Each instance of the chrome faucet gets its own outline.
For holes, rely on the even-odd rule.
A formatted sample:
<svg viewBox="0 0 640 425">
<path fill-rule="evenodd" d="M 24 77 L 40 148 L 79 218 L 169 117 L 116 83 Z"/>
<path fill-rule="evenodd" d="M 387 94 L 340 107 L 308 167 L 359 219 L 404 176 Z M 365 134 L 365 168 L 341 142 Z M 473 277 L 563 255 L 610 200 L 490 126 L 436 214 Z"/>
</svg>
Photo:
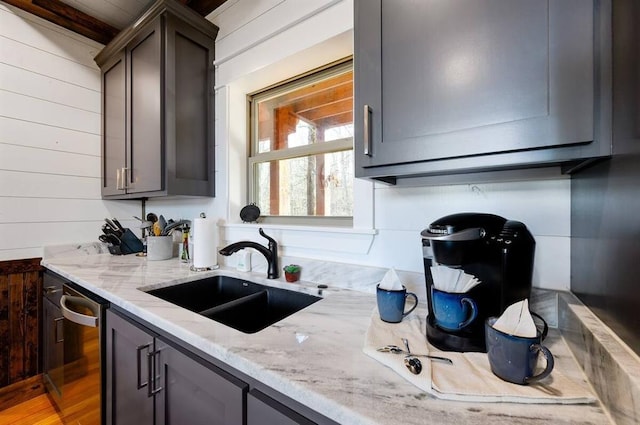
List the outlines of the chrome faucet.
<svg viewBox="0 0 640 425">
<path fill-rule="evenodd" d="M 279 277 L 278 254 L 278 246 L 276 241 L 263 232 L 262 228 L 259 228 L 259 233 L 268 240 L 268 248 L 258 243 L 251 241 L 242 241 L 231 244 L 219 250 L 219 253 L 224 256 L 229 256 L 238 251 L 245 248 L 253 248 L 264 254 L 268 264 L 267 279 L 276 279 Z"/>
</svg>

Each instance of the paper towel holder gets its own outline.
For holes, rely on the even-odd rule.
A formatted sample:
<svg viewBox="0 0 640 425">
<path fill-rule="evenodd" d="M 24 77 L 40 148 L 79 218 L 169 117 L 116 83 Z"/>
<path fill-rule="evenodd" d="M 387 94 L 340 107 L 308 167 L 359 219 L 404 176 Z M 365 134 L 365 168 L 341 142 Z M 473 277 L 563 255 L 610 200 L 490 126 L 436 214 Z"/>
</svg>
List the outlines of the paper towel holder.
<svg viewBox="0 0 640 425">
<path fill-rule="evenodd" d="M 191 272 L 192 271 L 196 272 L 209 271 L 219 269 L 219 265 L 217 263 L 205 266 L 201 264 L 200 266 L 194 265 L 199 261 L 196 261 L 196 255 L 198 252 L 198 247 L 194 246 L 193 262 L 191 264 L 189 268 Z M 200 212 L 199 217 L 194 220 L 192 229 L 190 236 L 197 238 L 201 238 L 202 241 L 202 235 L 197 235 L 198 232 L 197 229 L 198 220 L 203 220 L 207 218 L 205 212 Z M 197 246 L 197 241 L 193 244 Z"/>
<path fill-rule="evenodd" d="M 190 271 L 199 272 L 216 270 L 219 269 L 219 265 L 216 265 L 208 267 L 196 267 L 192 265 L 189 267 Z"/>
</svg>

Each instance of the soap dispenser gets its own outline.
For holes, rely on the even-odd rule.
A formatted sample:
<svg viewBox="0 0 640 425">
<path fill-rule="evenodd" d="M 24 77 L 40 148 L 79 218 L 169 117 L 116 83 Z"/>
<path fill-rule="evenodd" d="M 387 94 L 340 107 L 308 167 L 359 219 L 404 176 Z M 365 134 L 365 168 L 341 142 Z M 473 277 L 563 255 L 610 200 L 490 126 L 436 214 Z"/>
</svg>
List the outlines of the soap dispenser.
<svg viewBox="0 0 640 425">
<path fill-rule="evenodd" d="M 236 267 L 238 271 L 248 272 L 251 271 L 251 252 L 246 249 L 241 249 L 237 254 L 237 258 L 238 258 Z"/>
</svg>

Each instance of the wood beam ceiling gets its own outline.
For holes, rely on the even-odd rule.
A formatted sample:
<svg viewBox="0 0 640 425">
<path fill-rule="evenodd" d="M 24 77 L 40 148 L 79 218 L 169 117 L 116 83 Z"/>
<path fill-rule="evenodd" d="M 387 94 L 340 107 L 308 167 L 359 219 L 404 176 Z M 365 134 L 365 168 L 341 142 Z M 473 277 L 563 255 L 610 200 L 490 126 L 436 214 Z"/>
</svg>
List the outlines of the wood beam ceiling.
<svg viewBox="0 0 640 425">
<path fill-rule="evenodd" d="M 179 0 L 184 4 L 191 8 L 202 16 L 206 16 L 223 4 L 227 0 Z"/>
<path fill-rule="evenodd" d="M 58 0 L 3 0 L 4 2 L 79 34 L 106 45 L 120 32 L 120 29 L 115 28 L 104 22 Z M 206 16 L 218 7 L 223 4 L 225 0 L 180 0 L 181 3 L 186 5 L 198 13 L 202 16 Z"/>
<path fill-rule="evenodd" d="M 9 4 L 53 23 L 103 44 L 107 44 L 113 37 L 118 34 L 119 30 L 74 8 L 58 0 L 2 0 Z"/>
</svg>

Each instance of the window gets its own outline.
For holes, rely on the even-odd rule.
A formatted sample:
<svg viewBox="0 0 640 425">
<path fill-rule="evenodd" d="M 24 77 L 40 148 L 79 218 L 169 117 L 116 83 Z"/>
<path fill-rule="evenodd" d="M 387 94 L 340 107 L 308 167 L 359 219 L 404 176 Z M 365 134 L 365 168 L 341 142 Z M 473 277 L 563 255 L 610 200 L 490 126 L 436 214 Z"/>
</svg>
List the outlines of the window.
<svg viewBox="0 0 640 425">
<path fill-rule="evenodd" d="M 250 110 L 250 129 L 249 188 L 250 198 L 260 209 L 267 222 L 308 223 L 325 223 L 350 225 L 353 211 L 353 68 L 350 60 L 305 75 L 253 94 L 249 96 Z"/>
</svg>

